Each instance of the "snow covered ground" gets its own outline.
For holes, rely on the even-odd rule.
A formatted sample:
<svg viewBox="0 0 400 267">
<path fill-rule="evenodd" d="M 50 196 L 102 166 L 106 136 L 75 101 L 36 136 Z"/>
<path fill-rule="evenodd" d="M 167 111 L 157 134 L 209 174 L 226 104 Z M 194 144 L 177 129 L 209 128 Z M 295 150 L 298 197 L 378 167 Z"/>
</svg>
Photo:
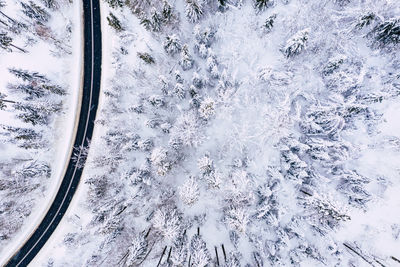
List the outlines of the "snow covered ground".
<svg viewBox="0 0 400 267">
<path fill-rule="evenodd" d="M 8 72 L 8 68 L 13 67 L 31 71 L 36 71 L 47 76 L 51 80 L 61 85 L 67 91 L 62 101 L 63 108 L 61 113 L 55 116 L 50 125 L 45 129 L 48 142 L 43 149 L 35 150 L 18 149 L 15 144 L 1 143 L 1 162 L 6 162 L 13 158 L 19 158 L 30 160 L 47 162 L 51 169 L 51 176 L 40 181 L 40 187 L 24 194 L 8 195 L 2 195 L 3 204 L 14 201 L 13 198 L 17 197 L 23 203 L 30 203 L 25 216 L 19 219 L 20 223 L 13 235 L 1 241 L 0 252 L 0 265 L 10 257 L 35 229 L 42 219 L 57 191 L 63 177 L 65 167 L 70 155 L 74 138 L 76 119 L 79 106 L 81 91 L 81 67 L 82 47 L 81 4 L 78 0 L 72 3 L 59 1 L 59 10 L 48 9 L 51 14 L 51 18 L 47 23 L 51 32 L 57 34 L 51 37 L 35 40 L 35 36 L 27 36 L 36 42 L 32 47 L 27 46 L 27 53 L 11 53 L 1 52 L 0 57 L 2 62 L 0 72 L 2 93 L 4 93 L 8 83 L 15 80 Z M 1 125 L 25 127 L 27 125 L 14 118 L 15 111 L 8 109 L 1 111 Z M 17 20 L 22 19 L 19 8 L 20 2 L 8 1 L 6 6 L 0 10 Z M 53 46 L 58 38 L 63 38 L 63 44 L 69 51 L 63 51 Z M 14 223 L 12 216 L 20 216 L 21 209 L 12 214 L 4 213 L 10 223 Z M 6 93 L 12 100 L 18 100 L 18 95 L 12 92 Z M 23 43 L 25 35 L 21 33 L 19 42 Z M 4 232 L 7 226 L 2 225 Z M 11 168 L 13 163 L 8 163 Z M 16 174 L 12 175 L 16 180 Z"/>
<path fill-rule="evenodd" d="M 400 131 L 398 124 L 400 77 L 399 66 L 400 28 L 400 3 L 393 1 L 320 0 L 260 1 L 128 1 L 126 5 L 110 0 L 102 5 L 103 36 L 104 40 L 102 97 L 96 128 L 82 182 L 64 220 L 35 260 L 34 266 L 158 266 L 212 266 L 218 261 L 225 266 L 395 266 L 400 258 L 400 218 L 398 213 L 400 181 Z M 393 26 L 390 37 L 385 29 Z"/>
</svg>

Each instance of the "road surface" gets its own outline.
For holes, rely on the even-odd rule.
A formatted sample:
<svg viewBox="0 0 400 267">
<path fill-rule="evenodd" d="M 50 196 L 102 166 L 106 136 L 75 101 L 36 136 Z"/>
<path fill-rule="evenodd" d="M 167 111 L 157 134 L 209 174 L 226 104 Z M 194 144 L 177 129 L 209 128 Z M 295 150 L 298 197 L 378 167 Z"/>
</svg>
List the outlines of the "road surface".
<svg viewBox="0 0 400 267">
<path fill-rule="evenodd" d="M 92 136 L 98 103 L 100 89 L 101 67 L 101 33 L 99 0 L 83 0 L 84 22 L 84 62 L 83 85 L 83 93 L 78 125 L 74 145 L 74 147 L 86 146 Z M 58 225 L 66 211 L 71 201 L 81 178 L 82 170 L 76 166 L 75 162 L 71 156 L 62 182 L 55 198 L 49 209 L 40 224 L 26 242 L 19 249 L 6 264 L 7 267 L 16 266 L 27 266 L 38 253 L 54 231 Z M 85 159 L 83 155 L 79 161 L 84 163 Z"/>
</svg>

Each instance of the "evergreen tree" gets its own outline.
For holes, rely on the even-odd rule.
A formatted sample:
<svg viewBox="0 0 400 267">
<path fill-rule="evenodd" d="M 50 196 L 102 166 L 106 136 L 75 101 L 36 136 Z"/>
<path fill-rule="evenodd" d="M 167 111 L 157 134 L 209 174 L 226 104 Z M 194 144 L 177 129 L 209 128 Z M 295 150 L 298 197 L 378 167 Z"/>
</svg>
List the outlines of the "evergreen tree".
<svg viewBox="0 0 400 267">
<path fill-rule="evenodd" d="M 193 66 L 194 61 L 192 57 L 189 53 L 188 45 L 186 43 L 182 48 L 181 54 L 181 58 L 179 62 L 180 65 L 184 71 L 191 69 Z"/>
<path fill-rule="evenodd" d="M 298 32 L 289 39 L 283 49 L 283 52 L 287 58 L 300 54 L 301 51 L 305 49 L 309 34 L 309 29 L 305 29 Z"/>
<path fill-rule="evenodd" d="M 42 135 L 36 132 L 35 130 L 27 128 L 22 128 L 9 126 L 1 125 L 2 128 L 7 131 L 7 134 L 10 135 L 10 142 L 15 143 L 13 142 L 17 142 L 18 146 L 22 148 L 29 149 L 33 148 L 34 149 L 44 146 L 41 142 L 42 138 Z"/>
<path fill-rule="evenodd" d="M 351 0 L 334 0 L 335 3 L 341 6 L 343 6 L 349 3 L 350 3 Z"/>
<path fill-rule="evenodd" d="M 146 30 L 150 31 L 152 28 L 152 23 L 150 19 L 149 19 L 145 13 L 142 13 L 139 15 L 140 23 Z"/>
<path fill-rule="evenodd" d="M 272 14 L 274 15 L 269 16 L 264 23 L 264 27 L 266 31 L 266 32 L 270 32 L 272 29 L 274 25 L 276 17 L 277 17 L 277 14 Z"/>
<path fill-rule="evenodd" d="M 215 31 L 215 29 L 211 27 L 207 27 L 203 30 L 201 29 L 199 25 L 196 25 L 194 29 L 194 35 L 198 43 L 197 46 L 201 45 L 199 44 L 204 44 L 207 48 L 210 47 L 215 38 L 216 29 Z"/>
<path fill-rule="evenodd" d="M 8 87 L 13 90 L 22 91 L 26 93 L 31 97 L 35 97 L 39 98 L 51 93 L 59 95 L 65 95 L 65 92 L 60 86 L 51 84 L 49 80 L 44 76 L 36 72 L 30 72 L 26 70 L 12 68 L 8 70 L 17 77 L 28 83 L 26 84 L 14 85 L 16 84 L 9 84 Z"/>
<path fill-rule="evenodd" d="M 0 33 L 0 46 L 3 50 L 4 49 L 8 51 L 10 51 L 12 50 L 8 47 L 10 46 L 12 42 L 12 38 L 7 35 L 7 33 Z"/>
<path fill-rule="evenodd" d="M 325 76 L 332 74 L 334 72 L 339 69 L 339 67 L 343 64 L 346 59 L 346 57 L 344 56 L 336 56 L 338 57 L 331 58 L 328 63 L 324 66 L 322 73 Z"/>
<path fill-rule="evenodd" d="M 161 90 L 164 95 L 168 95 L 170 89 L 168 88 L 170 87 L 168 81 L 166 77 L 162 75 L 161 76 L 160 74 L 159 79 L 161 86 Z"/>
<path fill-rule="evenodd" d="M 17 46 L 12 43 L 13 39 L 9 36 L 8 36 L 6 32 L 2 33 L 0 33 L 0 47 L 8 52 L 12 52 L 11 48 L 9 47 L 13 47 L 15 48 L 22 52 L 26 52 L 25 50 Z"/>
<path fill-rule="evenodd" d="M 377 42 L 383 46 L 390 44 L 396 45 L 400 43 L 400 18 L 393 18 L 379 24 L 372 30 L 372 34 L 374 35 L 376 42 Z"/>
<path fill-rule="evenodd" d="M 117 17 L 112 13 L 110 12 L 108 16 L 107 17 L 108 24 L 112 27 L 118 32 L 122 31 L 123 29 L 121 23 Z"/>
<path fill-rule="evenodd" d="M 204 83 L 204 81 L 201 77 L 197 72 L 194 72 L 192 78 L 192 83 L 195 87 L 199 89 L 203 87 Z"/>
<path fill-rule="evenodd" d="M 17 117 L 27 123 L 31 123 L 33 125 L 39 124 L 40 125 L 44 125 L 48 123 L 50 115 L 57 113 L 61 110 L 61 103 L 57 104 L 32 104 L 28 103 L 24 104 L 20 103 L 16 103 L 13 105 L 15 109 L 22 111 L 22 113 L 18 114 Z"/>
<path fill-rule="evenodd" d="M 363 208 L 367 202 L 371 201 L 371 194 L 364 188 L 370 181 L 368 178 L 360 175 L 354 171 L 337 171 L 341 173 L 336 174 L 339 178 L 339 183 L 337 188 L 348 197 L 348 202 L 354 206 Z"/>
<path fill-rule="evenodd" d="M 206 156 L 200 158 L 197 163 L 198 167 L 200 170 L 203 176 L 211 174 L 215 169 L 213 161 L 208 155 L 204 155 Z"/>
<path fill-rule="evenodd" d="M 272 0 L 254 0 L 254 5 L 258 12 L 262 12 L 263 11 L 269 7 L 271 7 L 274 3 L 274 1 Z"/>
<path fill-rule="evenodd" d="M 197 23 L 203 14 L 203 0 L 186 0 L 186 16 L 190 22 Z"/>
<path fill-rule="evenodd" d="M 7 106 L 6 103 L 15 103 L 14 101 L 8 100 L 6 99 L 7 95 L 3 94 L 0 91 L 0 110 L 4 110 Z"/>
<path fill-rule="evenodd" d="M 9 84 L 8 87 L 10 90 L 17 91 L 21 91 L 28 94 L 30 97 L 28 98 L 30 98 L 34 97 L 39 98 L 44 96 L 46 92 L 39 86 L 33 86 L 30 84 L 23 84 L 17 85 Z"/>
<path fill-rule="evenodd" d="M 203 43 L 199 45 L 198 48 L 199 56 L 204 59 L 207 58 L 208 54 L 208 50 L 206 45 Z"/>
<path fill-rule="evenodd" d="M 186 91 L 184 87 L 183 83 L 177 82 L 173 90 L 174 94 L 180 99 L 184 99 L 185 97 Z"/>
<path fill-rule="evenodd" d="M 162 17 L 164 22 L 167 23 L 171 22 L 175 17 L 173 13 L 173 10 L 170 4 L 165 0 L 163 4 L 162 13 Z"/>
<path fill-rule="evenodd" d="M 17 77 L 23 80 L 23 81 L 27 81 L 31 82 L 33 81 L 37 82 L 44 83 L 48 82 L 48 79 L 44 76 L 36 72 L 30 72 L 26 70 L 12 68 L 8 71 Z"/>
<path fill-rule="evenodd" d="M 173 35 L 171 35 L 167 36 L 163 46 L 164 46 L 164 48 L 167 53 L 168 54 L 173 55 L 181 51 L 182 47 L 180 40 L 174 33 Z"/>
<path fill-rule="evenodd" d="M 15 175 L 21 177 L 32 179 L 36 177 L 41 177 L 50 178 L 51 174 L 51 169 L 49 165 L 47 163 L 43 162 L 39 162 L 35 160 L 31 160 L 33 161 L 29 161 L 23 165 L 20 169 L 15 170 Z"/>
<path fill-rule="evenodd" d="M 368 12 L 367 14 L 362 16 L 359 20 L 355 26 L 357 29 L 361 29 L 372 24 L 373 21 L 377 19 L 377 16 L 372 12 Z"/>
<path fill-rule="evenodd" d="M 148 53 L 144 53 L 138 52 L 137 54 L 140 59 L 141 59 L 148 64 L 154 64 L 155 62 L 154 58 Z"/>
<path fill-rule="evenodd" d="M 50 19 L 50 15 L 46 10 L 39 6 L 34 3 L 35 2 L 29 1 L 29 4 L 22 2 L 21 3 L 23 10 L 22 10 L 25 15 L 30 18 L 36 21 L 36 23 L 43 24 L 45 24 Z"/>
<path fill-rule="evenodd" d="M 337 227 L 341 221 L 346 221 L 350 220 L 350 216 L 347 215 L 347 210 L 329 195 L 322 196 L 317 193 L 313 193 L 312 197 L 307 194 L 301 204 L 305 207 L 305 212 L 307 217 L 316 225 L 322 227 L 321 231 L 327 231 L 333 229 Z"/>
<path fill-rule="evenodd" d="M 162 17 L 157 11 L 155 8 L 153 8 L 151 14 L 151 20 L 152 30 L 155 32 L 159 32 L 161 29 L 163 21 Z"/>
<path fill-rule="evenodd" d="M 207 71 L 212 72 L 212 71 L 217 65 L 217 61 L 215 55 L 214 57 L 212 52 L 210 52 L 211 49 L 209 48 L 208 56 L 206 64 L 207 64 Z"/>
<path fill-rule="evenodd" d="M 105 0 L 105 2 L 107 2 L 110 6 L 110 7 L 114 8 L 123 7 L 124 3 L 124 1 L 122 0 Z"/>
<path fill-rule="evenodd" d="M 282 171 L 285 176 L 285 178 L 297 181 L 299 183 L 308 176 L 308 164 L 299 157 L 300 156 L 304 155 L 305 151 L 308 147 L 292 137 L 288 137 L 281 140 L 282 145 L 281 146 L 281 161 Z"/>
<path fill-rule="evenodd" d="M 227 8 L 227 6 L 228 0 L 218 0 L 218 9 L 222 12 L 226 10 Z"/>
<path fill-rule="evenodd" d="M 42 0 L 42 1 L 46 7 L 54 10 L 58 9 L 59 5 L 57 1 L 58 0 Z"/>
</svg>

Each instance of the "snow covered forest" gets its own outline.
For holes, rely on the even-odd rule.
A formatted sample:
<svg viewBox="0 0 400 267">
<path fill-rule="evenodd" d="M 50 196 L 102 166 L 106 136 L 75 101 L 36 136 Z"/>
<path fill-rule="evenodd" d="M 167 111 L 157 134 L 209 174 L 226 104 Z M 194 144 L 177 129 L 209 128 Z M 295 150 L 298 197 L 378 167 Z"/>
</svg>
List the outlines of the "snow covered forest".
<svg viewBox="0 0 400 267">
<path fill-rule="evenodd" d="M 365 266 L 395 266 L 400 264 L 400 97 L 400 1 L 390 0 L 102 0 L 103 70 L 101 105 L 82 180 L 73 204 L 57 230 L 53 239 L 42 250 L 36 266 Z M 1 65 L 1 119 L 6 114 L 21 123 L 21 128 L 13 128 L 4 123 L 1 149 L 12 146 L 17 156 L 1 153 L 1 199 L 0 226 L 2 243 L 14 230 L 8 227 L 10 214 L 21 222 L 26 216 L 15 215 L 31 209 L 19 195 L 41 191 L 50 171 L 48 157 L 56 115 L 47 109 L 61 110 L 68 85 L 59 77 L 51 77 L 8 61 Z M 23 4 L 17 22 L 27 26 L 15 33 L 13 21 L 0 16 L 2 49 L 0 56 L 10 58 L 10 53 L 23 55 L 40 42 L 46 42 L 59 57 L 66 58 L 71 51 L 65 42 L 56 42 L 62 37 L 31 30 L 50 27 L 48 15 L 27 17 Z M 53 1 L 43 0 L 39 5 L 49 15 Z"/>
<path fill-rule="evenodd" d="M 73 125 L 69 125 L 67 115 L 73 118 L 74 106 L 70 105 L 74 101 L 70 101 L 77 93 L 72 92 L 77 82 L 72 82 L 75 78 L 70 67 L 75 51 L 71 42 L 75 26 L 72 19 L 73 13 L 72 4 L 66 0 L 44 0 L 38 1 L 0 0 L 0 7 L 0 256 L 10 252 L 9 246 L 16 237 L 16 233 L 21 233 L 24 226 L 28 227 L 37 216 L 41 216 L 41 210 L 46 208 L 46 203 L 50 202 L 54 185 L 57 186 L 58 182 L 53 174 L 57 164 L 64 151 L 56 146 L 65 139 L 70 140 L 63 133 L 69 132 Z"/>
</svg>

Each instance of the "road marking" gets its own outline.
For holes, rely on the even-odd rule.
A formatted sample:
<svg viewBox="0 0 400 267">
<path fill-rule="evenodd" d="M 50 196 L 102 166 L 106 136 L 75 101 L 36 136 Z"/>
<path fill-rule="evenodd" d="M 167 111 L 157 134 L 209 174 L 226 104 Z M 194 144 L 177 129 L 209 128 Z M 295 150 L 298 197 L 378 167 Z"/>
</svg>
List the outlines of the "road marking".
<svg viewBox="0 0 400 267">
<path fill-rule="evenodd" d="M 88 114 L 87 118 L 84 132 L 83 137 L 87 137 L 86 136 L 87 131 L 91 110 L 92 110 L 91 106 L 92 98 L 93 85 L 94 67 L 94 35 L 93 10 L 93 0 L 90 0 L 91 25 L 91 31 L 92 49 L 91 54 L 92 58 L 91 67 L 91 78 L 90 93 L 88 109 Z M 64 203 L 70 189 L 76 173 L 78 166 L 75 166 L 74 171 L 67 190 L 62 201 L 52 219 L 48 225 L 45 230 L 31 248 L 25 255 L 17 264 L 18 267 L 31 252 L 36 246 L 43 237 L 43 235 L 47 232 L 49 228 L 52 224 L 59 213 L 61 208 Z M 81 159 L 82 150 L 80 150 L 79 153 L 77 160 L 79 163 L 80 157 Z M 81 145 L 81 147 L 83 147 L 85 140 L 85 138 L 83 138 Z"/>
</svg>

